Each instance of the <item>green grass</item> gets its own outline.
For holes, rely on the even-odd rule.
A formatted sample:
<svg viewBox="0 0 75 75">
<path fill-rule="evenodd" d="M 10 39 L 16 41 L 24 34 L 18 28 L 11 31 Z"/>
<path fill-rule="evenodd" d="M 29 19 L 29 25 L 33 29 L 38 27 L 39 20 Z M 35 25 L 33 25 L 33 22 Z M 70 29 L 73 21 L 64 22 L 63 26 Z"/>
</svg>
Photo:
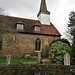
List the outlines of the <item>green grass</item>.
<svg viewBox="0 0 75 75">
<path fill-rule="evenodd" d="M 33 59 L 21 58 L 11 58 L 11 62 L 9 63 L 14 64 L 19 64 L 25 62 L 37 62 L 37 59 Z M 0 57 L 0 64 L 6 64 L 6 57 L 2 57 L 1 59 Z"/>
<path fill-rule="evenodd" d="M 0 60 L 0 64 L 6 64 L 6 57 L 1 57 Z"/>
</svg>

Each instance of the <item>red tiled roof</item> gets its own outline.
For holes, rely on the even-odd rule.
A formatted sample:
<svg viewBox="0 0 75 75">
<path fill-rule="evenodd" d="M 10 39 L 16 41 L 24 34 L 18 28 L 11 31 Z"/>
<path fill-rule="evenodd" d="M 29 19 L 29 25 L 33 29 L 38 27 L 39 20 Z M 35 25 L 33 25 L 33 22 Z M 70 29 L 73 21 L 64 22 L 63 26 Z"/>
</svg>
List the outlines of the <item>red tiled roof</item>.
<svg viewBox="0 0 75 75">
<path fill-rule="evenodd" d="M 26 28 L 22 31 L 18 31 L 21 32 L 25 32 L 30 33 L 41 34 L 48 35 L 61 36 L 61 35 L 58 31 L 51 22 L 50 25 L 43 25 L 39 22 L 41 21 L 29 19 L 23 18 L 14 17 L 8 16 L 3 16 L 7 18 L 7 22 L 9 26 L 10 25 L 12 27 L 16 27 L 16 23 L 20 23 L 20 22 L 24 24 L 24 28 Z M 34 31 L 34 27 L 33 26 L 35 25 L 40 25 L 41 27 L 41 31 L 40 32 Z"/>
<path fill-rule="evenodd" d="M 51 22 L 50 25 L 41 25 L 41 32 L 35 32 L 34 30 L 34 33 L 39 33 L 51 35 L 56 35 L 61 36 L 61 35 L 58 31 L 53 25 Z"/>
</svg>

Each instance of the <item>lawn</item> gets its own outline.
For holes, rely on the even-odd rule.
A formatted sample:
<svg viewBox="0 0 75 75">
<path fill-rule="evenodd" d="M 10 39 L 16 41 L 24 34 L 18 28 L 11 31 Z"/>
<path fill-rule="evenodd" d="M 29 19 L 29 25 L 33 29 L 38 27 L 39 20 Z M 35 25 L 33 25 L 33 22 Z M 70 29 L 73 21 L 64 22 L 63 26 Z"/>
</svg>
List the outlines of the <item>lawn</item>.
<svg viewBox="0 0 75 75">
<path fill-rule="evenodd" d="M 37 62 L 37 59 L 33 59 L 23 58 L 11 58 L 11 62 L 9 63 L 14 64 L 20 64 L 24 62 Z M 1 57 L 0 60 L 0 64 L 6 64 L 6 57 Z"/>
</svg>

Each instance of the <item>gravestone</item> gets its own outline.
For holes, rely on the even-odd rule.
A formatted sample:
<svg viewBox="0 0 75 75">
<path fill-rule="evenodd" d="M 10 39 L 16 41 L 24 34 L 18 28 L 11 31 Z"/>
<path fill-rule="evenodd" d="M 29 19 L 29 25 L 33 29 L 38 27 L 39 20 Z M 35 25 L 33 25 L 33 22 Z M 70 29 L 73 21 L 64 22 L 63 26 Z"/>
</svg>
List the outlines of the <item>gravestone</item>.
<svg viewBox="0 0 75 75">
<path fill-rule="evenodd" d="M 25 54 L 24 57 L 26 58 L 30 58 L 31 57 L 30 54 Z"/>
<path fill-rule="evenodd" d="M 49 64 L 51 63 L 51 60 L 47 59 L 42 59 L 42 61 L 40 61 L 44 64 L 42 65 Z"/>
<path fill-rule="evenodd" d="M 34 73 L 34 75 L 41 75 L 40 72 L 36 72 L 38 73 Z"/>
<path fill-rule="evenodd" d="M 41 57 L 41 51 L 38 51 L 38 62 L 40 65 Z"/>
<path fill-rule="evenodd" d="M 65 55 L 64 53 L 64 65 L 70 65 L 70 56 L 67 52 Z"/>
<path fill-rule="evenodd" d="M 6 64 L 9 65 L 11 60 L 11 55 L 9 55 L 7 56 L 7 60 Z"/>
</svg>

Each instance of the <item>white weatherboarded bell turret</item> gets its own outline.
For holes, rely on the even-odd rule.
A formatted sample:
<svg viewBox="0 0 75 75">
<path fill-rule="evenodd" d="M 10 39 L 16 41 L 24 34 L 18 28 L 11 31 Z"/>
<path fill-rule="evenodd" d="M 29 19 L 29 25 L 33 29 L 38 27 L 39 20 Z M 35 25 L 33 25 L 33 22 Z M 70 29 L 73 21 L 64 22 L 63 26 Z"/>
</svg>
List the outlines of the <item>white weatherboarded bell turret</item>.
<svg viewBox="0 0 75 75">
<path fill-rule="evenodd" d="M 42 23 L 40 24 L 49 25 L 50 25 L 50 13 L 47 9 L 45 0 L 41 0 L 41 3 L 40 10 L 37 16 L 39 21 Z"/>
</svg>

